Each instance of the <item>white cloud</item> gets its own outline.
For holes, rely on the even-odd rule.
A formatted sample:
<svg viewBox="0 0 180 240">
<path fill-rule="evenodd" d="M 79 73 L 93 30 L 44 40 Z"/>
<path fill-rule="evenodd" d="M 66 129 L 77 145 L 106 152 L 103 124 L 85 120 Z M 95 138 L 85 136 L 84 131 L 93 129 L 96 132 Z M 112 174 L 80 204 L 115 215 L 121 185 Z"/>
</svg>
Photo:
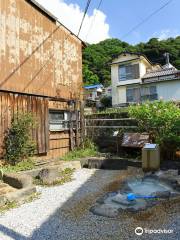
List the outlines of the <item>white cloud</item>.
<svg viewBox="0 0 180 240">
<path fill-rule="evenodd" d="M 153 35 L 153 37 L 155 37 L 159 39 L 160 40 L 164 40 L 171 37 L 178 37 L 176 36 L 180 35 L 180 32 L 178 30 L 174 29 L 175 30 L 167 29 L 163 29 L 165 30 L 161 30 L 160 32 L 155 32 Z"/>
<path fill-rule="evenodd" d="M 48 10 L 59 19 L 59 21 L 72 31 L 73 33 L 77 34 L 79 29 L 80 24 L 84 13 L 77 4 L 66 4 L 64 0 L 37 0 L 40 4 Z M 109 26 L 106 22 L 106 16 L 102 11 L 98 10 L 95 9 L 92 15 L 86 15 L 81 32 L 79 37 L 83 40 L 90 43 L 96 43 L 110 37 L 109 34 Z M 91 25 L 92 27 L 89 33 L 89 29 Z M 92 21 L 94 21 L 93 25 L 92 26 Z"/>
</svg>

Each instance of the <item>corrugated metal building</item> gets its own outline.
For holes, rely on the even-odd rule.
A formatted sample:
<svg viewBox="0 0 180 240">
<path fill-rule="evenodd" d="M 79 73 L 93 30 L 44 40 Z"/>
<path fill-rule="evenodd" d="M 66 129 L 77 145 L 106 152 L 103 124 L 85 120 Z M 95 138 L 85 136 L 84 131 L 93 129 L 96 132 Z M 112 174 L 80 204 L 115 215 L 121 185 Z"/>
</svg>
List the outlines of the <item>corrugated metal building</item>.
<svg viewBox="0 0 180 240">
<path fill-rule="evenodd" d="M 37 154 L 49 157 L 55 157 L 62 156 L 74 146 L 74 142 L 79 143 L 80 128 L 79 123 L 80 117 L 82 82 L 82 48 L 84 45 L 82 41 L 57 20 L 54 16 L 33 0 L 0 0 L 0 76 L 0 157 L 3 157 L 3 145 L 5 132 L 10 125 L 13 116 L 15 112 L 32 112 L 36 115 L 39 124 L 36 130 L 32 134 L 37 143 Z M 73 118 L 75 121 L 75 127 L 70 129 L 67 122 L 62 122 Z"/>
</svg>

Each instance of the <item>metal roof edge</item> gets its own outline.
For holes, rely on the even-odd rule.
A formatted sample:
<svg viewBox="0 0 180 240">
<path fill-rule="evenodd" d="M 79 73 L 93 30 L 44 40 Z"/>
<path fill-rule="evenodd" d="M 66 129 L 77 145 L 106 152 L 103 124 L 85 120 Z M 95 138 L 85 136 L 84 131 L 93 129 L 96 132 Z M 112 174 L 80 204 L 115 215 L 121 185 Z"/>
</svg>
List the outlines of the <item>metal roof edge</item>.
<svg viewBox="0 0 180 240">
<path fill-rule="evenodd" d="M 78 40 L 82 42 L 83 47 L 85 47 L 88 45 L 74 33 L 72 31 L 59 21 L 57 17 L 55 16 L 49 11 L 35 0 L 24 0 L 29 3 L 33 6 L 33 5 L 37 7 L 37 8 L 43 12 L 56 22 L 57 22 L 67 30 L 70 34 L 75 36 Z"/>
</svg>

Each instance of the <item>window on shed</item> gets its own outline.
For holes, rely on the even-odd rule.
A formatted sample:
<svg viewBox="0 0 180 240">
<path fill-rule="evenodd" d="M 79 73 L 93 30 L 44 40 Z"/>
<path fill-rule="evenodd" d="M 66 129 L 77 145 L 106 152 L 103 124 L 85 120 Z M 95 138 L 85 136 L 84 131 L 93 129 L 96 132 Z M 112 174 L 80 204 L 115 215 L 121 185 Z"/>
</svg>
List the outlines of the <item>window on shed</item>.
<svg viewBox="0 0 180 240">
<path fill-rule="evenodd" d="M 49 130 L 52 131 L 59 131 L 64 130 L 69 128 L 69 112 L 63 111 L 53 110 L 49 110 Z"/>
</svg>

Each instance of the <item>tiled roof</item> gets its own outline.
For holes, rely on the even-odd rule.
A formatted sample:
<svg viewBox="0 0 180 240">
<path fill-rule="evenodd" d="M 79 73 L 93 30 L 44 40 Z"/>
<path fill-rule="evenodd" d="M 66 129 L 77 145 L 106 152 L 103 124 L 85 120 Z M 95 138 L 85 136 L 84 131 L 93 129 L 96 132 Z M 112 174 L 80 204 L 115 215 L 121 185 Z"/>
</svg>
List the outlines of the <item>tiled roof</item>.
<svg viewBox="0 0 180 240">
<path fill-rule="evenodd" d="M 146 73 L 143 77 L 143 79 L 151 78 L 156 77 L 171 75 L 173 74 L 180 73 L 180 70 L 178 70 L 174 68 L 166 68 L 168 69 L 163 69 L 156 71 L 152 71 L 148 73 Z"/>
</svg>

